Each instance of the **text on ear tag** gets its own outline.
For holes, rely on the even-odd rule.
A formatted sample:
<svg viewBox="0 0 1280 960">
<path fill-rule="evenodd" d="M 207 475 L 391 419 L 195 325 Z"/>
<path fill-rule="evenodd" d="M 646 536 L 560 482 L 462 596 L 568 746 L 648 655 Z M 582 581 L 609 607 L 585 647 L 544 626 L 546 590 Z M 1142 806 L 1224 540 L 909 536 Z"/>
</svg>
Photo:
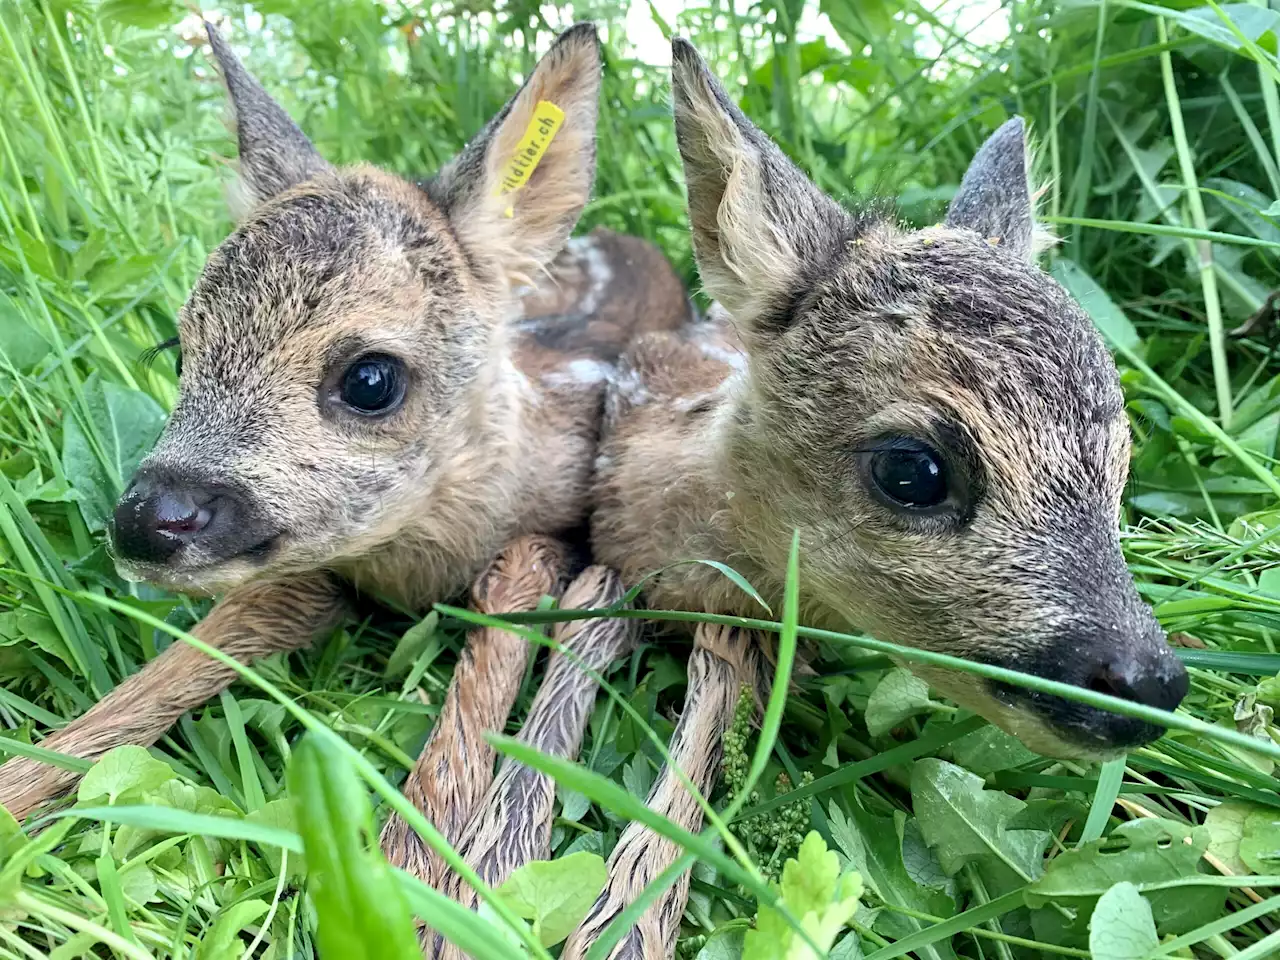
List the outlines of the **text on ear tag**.
<svg viewBox="0 0 1280 960">
<path fill-rule="evenodd" d="M 559 107 L 548 101 L 538 101 L 534 111 L 534 115 L 511 157 L 495 195 L 500 196 L 511 194 L 523 187 L 531 176 L 563 123 L 564 113 Z M 507 218 L 514 215 L 514 204 L 509 204 L 505 211 Z"/>
</svg>

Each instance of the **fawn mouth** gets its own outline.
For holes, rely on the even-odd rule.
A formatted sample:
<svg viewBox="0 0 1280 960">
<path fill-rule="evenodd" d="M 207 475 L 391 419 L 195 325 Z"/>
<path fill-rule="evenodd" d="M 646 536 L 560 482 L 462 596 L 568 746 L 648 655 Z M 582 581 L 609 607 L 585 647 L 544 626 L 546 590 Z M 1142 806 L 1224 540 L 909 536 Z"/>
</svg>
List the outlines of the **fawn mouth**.
<svg viewBox="0 0 1280 960">
<path fill-rule="evenodd" d="M 180 590 L 225 589 L 247 578 L 266 564 L 277 551 L 284 532 L 277 531 L 231 554 L 224 556 L 198 556 L 186 559 L 190 547 L 181 548 L 168 562 L 155 564 L 117 556 L 116 565 L 121 577 L 132 582 L 145 582 Z M 227 569 L 238 562 L 251 569 L 231 570 Z"/>
<path fill-rule="evenodd" d="M 1156 740 L 1165 733 L 1165 728 L 1151 723 L 1082 704 L 1056 696 L 1022 688 L 998 681 L 990 681 L 990 688 L 994 697 L 1005 705 L 1031 714 L 1061 740 L 1084 753 L 1103 756 L 1138 747 Z"/>
</svg>

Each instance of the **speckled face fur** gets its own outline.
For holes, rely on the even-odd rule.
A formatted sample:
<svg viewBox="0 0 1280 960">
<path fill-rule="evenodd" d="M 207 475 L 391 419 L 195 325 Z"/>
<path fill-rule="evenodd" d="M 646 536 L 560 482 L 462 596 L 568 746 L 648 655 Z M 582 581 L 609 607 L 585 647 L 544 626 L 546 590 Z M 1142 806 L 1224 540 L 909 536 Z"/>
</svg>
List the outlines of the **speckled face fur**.
<svg viewBox="0 0 1280 960">
<path fill-rule="evenodd" d="M 493 380 L 507 374 L 506 325 L 515 302 L 512 292 L 560 250 L 590 192 L 600 65 L 595 32 L 588 25 L 565 32 L 505 109 L 434 179 L 415 185 L 369 167 L 331 168 L 211 28 L 209 37 L 234 109 L 239 146 L 238 228 L 212 255 L 179 316 L 182 360 L 179 402 L 156 449 L 144 462 L 116 512 L 114 548 L 123 572 L 189 590 L 219 590 L 261 573 L 303 570 L 361 554 L 390 540 L 416 515 L 431 512 L 431 492 L 447 480 L 461 484 L 471 451 L 503 435 L 505 410 L 495 409 Z M 512 156 L 544 99 L 562 108 L 564 121 L 516 203 L 495 194 Z"/>
<path fill-rule="evenodd" d="M 1138 594 L 1121 555 L 1117 521 L 1131 444 L 1116 369 L 1087 316 L 1065 291 L 1038 268 L 1023 122 L 1008 121 L 978 152 L 943 224 L 913 232 L 875 209 L 851 214 L 824 195 L 739 111 L 690 46 L 677 41 L 673 77 L 677 134 L 686 170 L 693 241 L 705 289 L 725 307 L 748 358 L 743 371 L 723 367 L 717 402 L 653 411 L 664 388 L 651 378 L 647 408 L 633 407 L 619 390 L 609 457 L 653 456 L 656 429 L 683 431 L 681 450 L 720 451 L 712 467 L 685 465 L 718 501 L 714 516 L 646 556 L 655 568 L 719 537 L 726 560 L 776 586 L 784 574 L 792 530 L 801 530 L 801 580 L 809 622 L 864 629 L 883 639 L 974 659 L 1172 709 L 1186 693 L 1188 677 Z M 1148 740 L 1160 731 L 1150 725 L 960 674 L 921 670 L 938 688 L 1049 754 L 1104 753 Z M 618 563 L 655 538 L 607 512 L 615 501 L 646 519 L 663 507 L 639 504 L 655 477 L 627 478 L 636 461 L 607 467 L 601 528 L 620 541 Z M 639 376 L 680 355 L 667 339 L 632 361 Z M 679 571 L 665 582 L 709 575 Z"/>
</svg>

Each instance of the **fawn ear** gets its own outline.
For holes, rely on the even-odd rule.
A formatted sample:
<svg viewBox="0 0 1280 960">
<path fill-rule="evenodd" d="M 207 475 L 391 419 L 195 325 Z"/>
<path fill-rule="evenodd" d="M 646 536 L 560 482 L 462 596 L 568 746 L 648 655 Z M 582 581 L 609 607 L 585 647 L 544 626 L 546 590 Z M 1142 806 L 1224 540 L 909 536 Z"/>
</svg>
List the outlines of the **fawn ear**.
<svg viewBox="0 0 1280 960">
<path fill-rule="evenodd" d="M 971 163 L 949 208 L 947 222 L 949 226 L 971 229 L 1018 257 L 1029 261 L 1034 258 L 1036 245 L 1034 215 L 1029 176 L 1029 163 L 1025 124 L 1021 117 L 1014 117 L 1003 124 L 979 149 Z"/>
<path fill-rule="evenodd" d="M 299 128 L 247 70 L 216 29 L 206 21 L 205 27 L 220 73 L 228 91 L 239 148 L 239 178 L 229 197 L 234 217 L 239 221 L 260 203 L 293 186 L 331 169 Z"/>
<path fill-rule="evenodd" d="M 473 257 L 491 263 L 498 274 L 511 283 L 526 281 L 558 254 L 569 237 L 588 200 L 594 178 L 596 150 L 595 142 L 601 72 L 601 55 L 595 26 L 581 22 L 561 34 L 517 93 L 437 176 L 427 189 L 449 217 L 459 240 Z"/>
<path fill-rule="evenodd" d="M 677 142 L 684 163 L 693 246 L 705 290 L 728 310 L 746 333 L 778 332 L 789 320 L 790 308 L 798 292 L 810 286 L 841 251 L 850 232 L 850 217 L 818 188 L 738 109 L 692 45 L 679 38 L 673 40 L 672 83 Z"/>
</svg>

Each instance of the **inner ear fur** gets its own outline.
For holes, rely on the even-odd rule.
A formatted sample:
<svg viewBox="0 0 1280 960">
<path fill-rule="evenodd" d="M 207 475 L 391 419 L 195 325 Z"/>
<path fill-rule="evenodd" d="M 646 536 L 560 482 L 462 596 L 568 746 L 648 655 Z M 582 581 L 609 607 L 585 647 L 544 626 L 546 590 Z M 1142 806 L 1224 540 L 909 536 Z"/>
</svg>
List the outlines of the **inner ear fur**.
<svg viewBox="0 0 1280 960">
<path fill-rule="evenodd" d="M 518 92 L 428 187 L 429 191 L 447 213 L 460 240 L 474 257 L 489 262 L 510 283 L 526 282 L 556 256 L 569 237 L 588 200 L 594 179 L 601 58 L 596 28 L 583 22 L 562 33 Z M 498 195 L 527 132 L 545 123 L 544 103 L 551 103 L 563 113 L 562 122 L 526 182 L 515 191 Z"/>
<path fill-rule="evenodd" d="M 821 191 L 740 110 L 691 44 L 678 38 L 673 41 L 672 85 L 676 133 L 685 171 L 692 241 L 706 292 L 723 304 L 746 334 L 764 334 L 773 328 L 800 286 L 804 286 L 841 251 L 852 230 L 851 217 Z"/>
</svg>

